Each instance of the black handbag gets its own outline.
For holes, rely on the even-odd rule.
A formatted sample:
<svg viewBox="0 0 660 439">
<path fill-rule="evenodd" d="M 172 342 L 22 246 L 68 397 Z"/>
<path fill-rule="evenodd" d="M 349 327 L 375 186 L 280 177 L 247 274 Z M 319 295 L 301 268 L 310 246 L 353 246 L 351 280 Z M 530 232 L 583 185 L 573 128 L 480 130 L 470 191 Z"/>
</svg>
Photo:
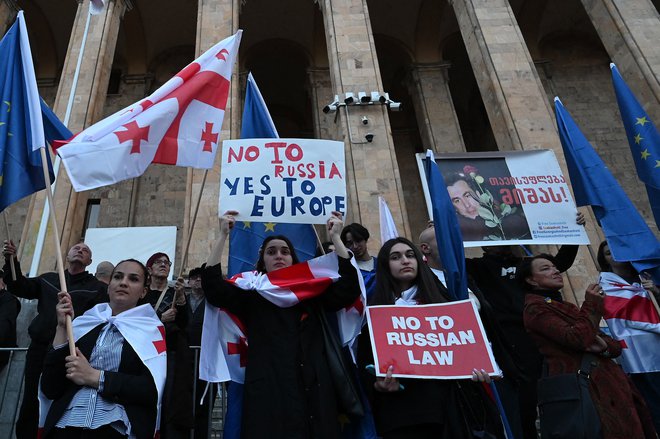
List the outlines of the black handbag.
<svg viewBox="0 0 660 439">
<path fill-rule="evenodd" d="M 540 419 L 541 439 L 601 439 L 601 429 L 600 420 L 589 391 L 589 381 L 592 367 L 597 365 L 597 359 L 593 354 L 585 353 L 582 358 L 581 366 L 577 373 L 563 374 L 541 378 L 538 382 L 538 403 Z"/>
<path fill-rule="evenodd" d="M 317 312 L 322 330 L 324 342 L 326 358 L 339 408 L 340 413 L 357 417 L 364 417 L 364 411 L 356 381 L 356 375 L 353 370 L 353 368 L 346 359 L 344 355 L 342 346 L 335 332 L 330 326 L 324 310 L 320 309 Z"/>
</svg>

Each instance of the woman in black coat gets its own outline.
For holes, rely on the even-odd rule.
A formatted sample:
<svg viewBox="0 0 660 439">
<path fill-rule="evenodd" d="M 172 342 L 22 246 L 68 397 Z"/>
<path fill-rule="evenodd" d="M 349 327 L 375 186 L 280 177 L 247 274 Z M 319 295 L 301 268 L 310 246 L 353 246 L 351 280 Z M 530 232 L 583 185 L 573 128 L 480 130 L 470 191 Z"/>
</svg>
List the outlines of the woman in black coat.
<svg viewBox="0 0 660 439">
<path fill-rule="evenodd" d="M 223 279 L 220 263 L 224 244 L 235 221 L 236 211 L 228 211 L 220 218 L 220 235 L 202 275 L 202 286 L 209 304 L 223 308 L 240 318 L 246 328 L 249 348 L 247 354 L 242 421 L 242 438 L 338 438 L 339 432 L 336 398 L 324 351 L 324 342 L 318 314 L 321 310 L 337 311 L 354 303 L 360 294 L 358 272 L 351 264 L 351 257 L 340 238 L 342 226 L 341 214 L 336 212 L 328 219 L 327 226 L 338 257 L 338 269 L 340 278 L 319 295 L 286 308 L 275 305 L 253 290 L 244 290 Z M 260 250 L 256 268 L 258 273 L 269 273 L 296 264 L 298 260 L 291 242 L 285 236 L 272 236 L 265 239 Z"/>
<path fill-rule="evenodd" d="M 472 439 L 474 430 L 485 437 L 502 437 L 502 430 L 496 410 L 478 384 L 469 381 L 447 380 L 394 378 L 395 366 L 389 366 L 386 377 L 376 377 L 365 372 L 365 368 L 374 364 L 368 329 L 364 328 L 360 337 L 358 349 L 358 359 L 365 387 L 369 393 L 378 434 L 384 439 L 402 439 L 407 438 L 426 439 Z M 405 306 L 449 302 L 447 291 L 423 260 L 421 253 L 410 240 L 400 237 L 385 242 L 377 257 L 376 288 L 369 305 L 396 305 Z M 475 369 L 472 380 L 490 382 L 488 375 Z"/>
</svg>

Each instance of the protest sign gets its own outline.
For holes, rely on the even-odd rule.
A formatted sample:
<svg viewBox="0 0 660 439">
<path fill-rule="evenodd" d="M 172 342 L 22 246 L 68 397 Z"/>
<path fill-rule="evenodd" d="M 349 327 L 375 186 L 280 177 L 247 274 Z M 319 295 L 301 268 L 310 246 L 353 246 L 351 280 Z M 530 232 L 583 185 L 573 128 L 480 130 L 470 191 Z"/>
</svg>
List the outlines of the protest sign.
<svg viewBox="0 0 660 439">
<path fill-rule="evenodd" d="M 346 193 L 344 143 L 335 141 L 304 139 L 242 139 L 223 141 L 219 212 L 238 210 L 237 220 L 245 221 L 314 224 L 324 224 L 331 211 L 346 213 Z"/>
<path fill-rule="evenodd" d="M 528 151 L 436 155 L 436 161 L 441 171 L 458 219 L 465 247 L 520 244 L 589 244 L 584 227 L 576 224 L 577 209 L 569 189 L 568 183 L 562 174 L 553 151 L 547 150 Z M 430 216 L 430 200 L 421 162 L 424 156 L 418 153 L 417 157 Z"/>
<path fill-rule="evenodd" d="M 481 321 L 474 304 L 470 299 L 450 303 L 410 306 L 402 306 L 388 305 L 367 307 L 367 315 L 377 376 L 385 376 L 389 365 L 394 366 L 393 377 L 454 379 L 471 378 L 473 369 L 484 370 L 491 376 L 502 374 L 495 361 Z"/>
</svg>

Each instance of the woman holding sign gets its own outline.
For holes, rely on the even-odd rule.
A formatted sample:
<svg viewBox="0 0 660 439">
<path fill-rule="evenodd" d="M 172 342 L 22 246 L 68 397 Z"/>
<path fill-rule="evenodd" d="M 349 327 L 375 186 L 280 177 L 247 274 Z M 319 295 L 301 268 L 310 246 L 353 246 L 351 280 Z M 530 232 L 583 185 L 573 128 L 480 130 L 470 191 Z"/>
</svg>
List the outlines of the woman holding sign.
<svg viewBox="0 0 660 439">
<path fill-rule="evenodd" d="M 474 438 L 473 431 L 480 430 L 488 437 L 499 437 L 501 430 L 496 412 L 479 387 L 468 381 L 425 379 L 399 379 L 391 377 L 396 371 L 395 366 L 389 366 L 386 377 L 375 377 L 369 373 L 364 374 L 365 388 L 371 391 L 370 398 L 378 433 L 385 439 L 410 438 L 442 438 L 450 439 Z M 400 237 L 385 242 L 377 257 L 376 280 L 375 292 L 369 305 L 416 305 L 449 302 L 447 291 L 423 260 L 422 254 L 410 240 Z M 359 345 L 358 361 L 362 370 L 371 371 L 374 363 L 368 330 L 363 330 Z M 487 374 L 475 369 L 473 377 L 474 381 L 491 381 Z"/>
<path fill-rule="evenodd" d="M 324 342 L 319 314 L 320 310 L 337 311 L 354 303 L 360 295 L 359 274 L 350 261 L 352 257 L 340 239 L 343 224 L 340 213 L 334 211 L 327 222 L 327 228 L 336 252 L 299 265 L 295 250 L 289 239 L 283 236 L 271 236 L 265 239 L 260 249 L 255 272 L 242 273 L 229 280 L 223 279 L 220 263 L 225 242 L 235 222 L 236 211 L 228 211 L 220 219 L 220 233 L 202 276 L 202 284 L 208 303 L 231 313 L 239 319 L 248 339 L 245 347 L 240 350 L 241 366 L 245 365 L 245 379 L 242 430 L 242 438 L 336 438 L 340 436 L 335 392 L 324 352 Z M 323 274 L 319 277 L 319 267 L 323 268 Z"/>
<path fill-rule="evenodd" d="M 542 254 L 524 260 L 518 268 L 516 275 L 526 288 L 524 315 L 524 324 L 543 354 L 548 377 L 539 382 L 549 382 L 551 378 L 583 371 L 588 380 L 589 393 L 597 416 L 600 420 L 600 432 L 594 432 L 594 437 L 609 439 L 625 437 L 636 438 L 656 438 L 651 417 L 638 391 L 616 363 L 610 359 L 621 355 L 622 345 L 600 331 L 599 324 L 604 312 L 604 292 L 600 285 L 592 284 L 586 289 L 585 299 L 580 308 L 571 303 L 564 301 L 562 296 L 563 278 L 550 255 Z M 541 431 L 548 429 L 547 434 L 556 434 L 552 429 L 560 426 L 555 422 L 545 422 L 542 410 Z M 552 437 L 578 437 L 574 434 L 565 432 Z M 543 396 L 542 387 L 538 388 L 541 405 Z M 587 423 L 592 427 L 598 421 Z"/>
</svg>

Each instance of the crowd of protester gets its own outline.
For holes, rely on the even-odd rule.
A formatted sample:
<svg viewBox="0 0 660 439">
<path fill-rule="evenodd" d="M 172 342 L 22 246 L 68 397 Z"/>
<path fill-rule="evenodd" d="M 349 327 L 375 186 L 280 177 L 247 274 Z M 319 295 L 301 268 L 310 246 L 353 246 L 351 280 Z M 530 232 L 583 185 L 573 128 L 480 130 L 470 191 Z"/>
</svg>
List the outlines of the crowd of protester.
<svg viewBox="0 0 660 439">
<path fill-rule="evenodd" d="M 562 297 L 563 273 L 573 265 L 578 246 L 562 246 L 556 255 L 518 256 L 513 246 L 486 246 L 482 257 L 466 259 L 470 300 L 475 302 L 502 376 L 491 377 L 476 366 L 471 380 L 427 380 L 394 377 L 396 365 L 389 366 L 385 377 L 375 375 L 369 328 L 365 323 L 354 345 L 340 353 L 349 366 L 344 384 L 336 380 L 323 343 L 328 329 L 337 332 L 337 321 L 327 325 L 328 316 L 355 303 L 365 285 L 368 305 L 418 305 L 450 302 L 433 226 L 421 231 L 417 244 L 401 236 L 383 243 L 376 257 L 369 255 L 369 231 L 359 223 L 344 225 L 342 215 L 334 211 L 325 224 L 329 241 L 319 253 L 334 252 L 339 278 L 312 295 L 284 305 L 271 297 L 263 277 L 299 263 L 295 248 L 287 236 L 267 236 L 260 249 L 253 276 L 241 283 L 227 279 L 221 266 L 225 245 L 234 225 L 237 212 L 229 211 L 221 216 L 218 237 L 205 264 L 190 271 L 187 277 L 168 284 L 173 263 L 166 253 L 155 253 L 145 263 L 132 259 L 98 264 L 95 276 L 85 271 L 92 261 L 92 250 L 84 243 L 75 244 L 67 254 L 66 293 L 54 272 L 31 278 L 23 276 L 13 241 L 4 241 L 4 284 L 0 284 L 1 346 L 16 347 L 16 319 L 21 307 L 16 297 L 37 300 L 38 313 L 30 325 L 22 403 L 15 429 L 18 439 L 41 438 L 152 438 L 156 432 L 164 439 L 184 437 L 207 438 L 209 412 L 218 388 L 196 378 L 195 348 L 201 345 L 205 307 L 221 307 L 239 318 L 249 339 L 244 385 L 239 385 L 242 397 L 233 403 L 242 414 L 235 438 L 346 438 L 347 424 L 368 426 L 351 430 L 353 438 L 506 438 L 505 428 L 494 397 L 487 386 L 493 379 L 514 439 L 537 439 L 537 379 L 577 370 L 586 354 L 593 364 L 589 387 L 600 422 L 598 438 L 656 438 L 659 408 L 658 373 L 629 375 L 613 360 L 621 354 L 621 344 L 601 331 L 604 294 L 600 284 L 589 285 L 580 308 Z M 597 255 L 601 270 L 619 276 L 621 281 L 657 294 L 659 289 L 630 266 L 613 260 L 605 242 Z M 145 358 L 141 345 L 152 343 L 160 326 L 167 357 Z M 77 355 L 70 355 L 66 319 L 72 317 Z M 356 390 L 358 401 L 349 408 L 346 404 L 344 385 Z M 45 417 L 39 418 L 39 396 L 52 401 Z M 15 279 L 10 271 L 10 258 L 15 262 Z M 295 290 L 295 279 L 282 279 Z M 584 226 L 584 217 L 578 213 L 577 222 Z"/>
</svg>

